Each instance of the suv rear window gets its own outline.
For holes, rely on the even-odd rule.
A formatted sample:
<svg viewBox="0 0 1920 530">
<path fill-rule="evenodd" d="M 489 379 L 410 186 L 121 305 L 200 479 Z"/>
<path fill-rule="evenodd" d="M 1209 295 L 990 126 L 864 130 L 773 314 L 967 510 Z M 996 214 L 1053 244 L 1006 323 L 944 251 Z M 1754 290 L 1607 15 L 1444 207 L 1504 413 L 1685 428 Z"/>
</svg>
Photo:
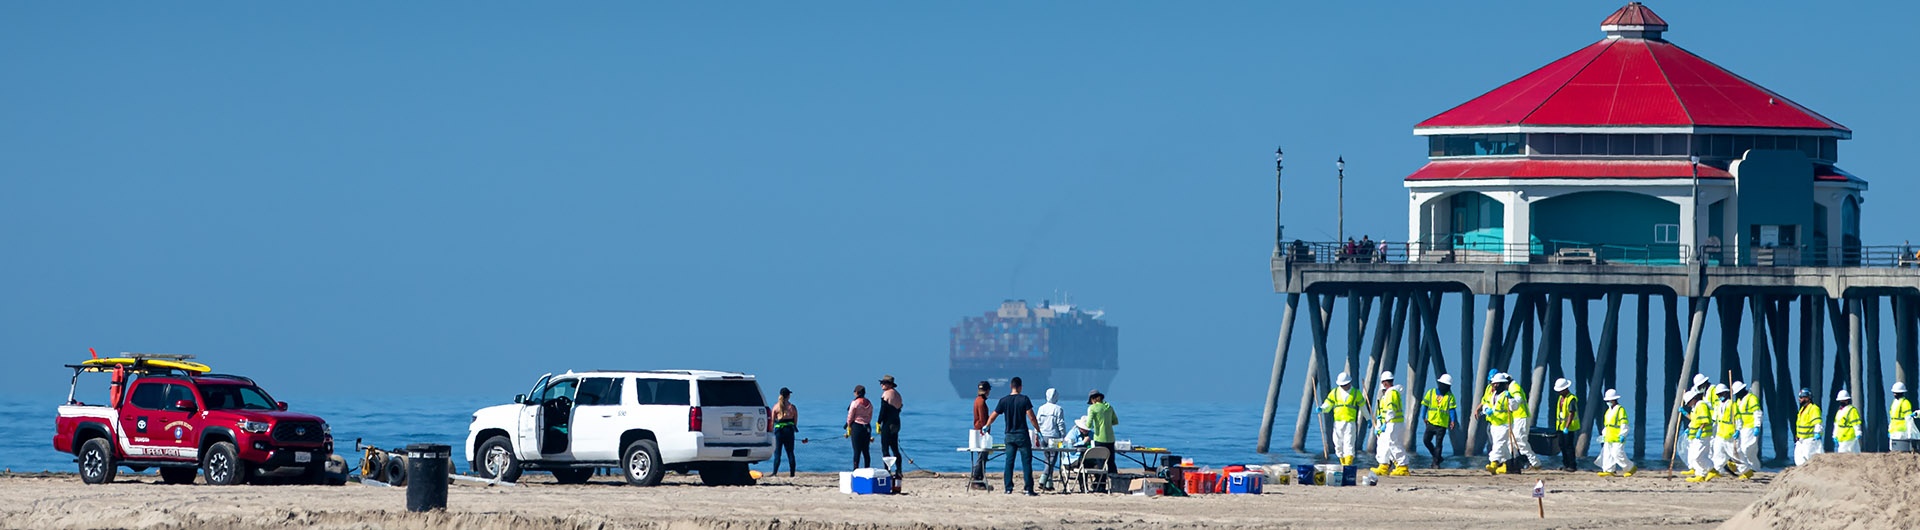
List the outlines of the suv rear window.
<svg viewBox="0 0 1920 530">
<path fill-rule="evenodd" d="M 685 380 L 663 379 L 636 379 L 636 403 L 643 405 L 672 405 L 685 406 L 690 404 L 689 383 Z"/>
<path fill-rule="evenodd" d="M 702 380 L 698 382 L 700 395 L 701 407 L 762 407 L 765 403 L 756 382 L 748 380 Z"/>
</svg>

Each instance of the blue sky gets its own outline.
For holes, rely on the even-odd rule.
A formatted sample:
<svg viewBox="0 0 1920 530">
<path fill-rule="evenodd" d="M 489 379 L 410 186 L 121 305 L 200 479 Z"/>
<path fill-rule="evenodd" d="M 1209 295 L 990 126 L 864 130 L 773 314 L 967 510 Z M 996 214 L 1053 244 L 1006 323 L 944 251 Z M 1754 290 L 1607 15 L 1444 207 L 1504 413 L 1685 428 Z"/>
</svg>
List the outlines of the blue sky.
<svg viewBox="0 0 1920 530">
<path fill-rule="evenodd" d="M 1121 326 L 1123 371 L 1116 390 L 1171 398 L 1166 375 L 1220 382 L 1211 400 L 1261 397 L 1282 305 L 1266 274 L 1273 218 L 1271 150 L 1286 146 L 1288 235 L 1319 240 L 1334 233 L 1333 159 L 1347 158 L 1348 232 L 1405 238 L 1404 176 L 1425 160 L 1411 125 L 1602 37 L 1597 23 L 1622 2 L 1002 3 L 280 3 L 115 4 L 15 1 L 0 8 L 0 264 L 0 354 L 16 363 L 0 374 L 0 393 L 52 395 L 84 350 L 194 352 L 221 370 L 255 375 L 280 395 L 514 394 L 542 372 L 592 368 L 701 367 L 752 371 L 777 385 L 825 396 L 893 372 L 908 391 L 944 398 L 948 326 L 1011 297 L 1038 300 L 1064 290 Z M 1857 139 L 1841 143 L 1841 166 L 1873 182 L 1863 221 L 1868 242 L 1896 243 L 1913 217 L 1896 205 L 1917 191 L 1901 172 L 1920 112 L 1908 95 L 1919 71 L 1892 51 L 1911 49 L 1915 4 L 1658 3 L 1650 5 L 1673 24 L 1669 39 L 1853 128 Z"/>
</svg>

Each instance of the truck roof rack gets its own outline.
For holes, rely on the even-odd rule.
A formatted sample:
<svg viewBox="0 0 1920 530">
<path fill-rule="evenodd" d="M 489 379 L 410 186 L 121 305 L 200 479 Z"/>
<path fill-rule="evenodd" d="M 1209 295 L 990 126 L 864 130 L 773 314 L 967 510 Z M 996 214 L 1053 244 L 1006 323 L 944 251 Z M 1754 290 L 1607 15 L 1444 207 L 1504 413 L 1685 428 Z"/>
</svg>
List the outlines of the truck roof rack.
<svg viewBox="0 0 1920 530">
<path fill-rule="evenodd" d="M 122 352 L 121 356 L 129 358 L 147 360 L 173 360 L 177 361 L 197 358 L 195 355 L 185 354 L 146 353 Z"/>
</svg>

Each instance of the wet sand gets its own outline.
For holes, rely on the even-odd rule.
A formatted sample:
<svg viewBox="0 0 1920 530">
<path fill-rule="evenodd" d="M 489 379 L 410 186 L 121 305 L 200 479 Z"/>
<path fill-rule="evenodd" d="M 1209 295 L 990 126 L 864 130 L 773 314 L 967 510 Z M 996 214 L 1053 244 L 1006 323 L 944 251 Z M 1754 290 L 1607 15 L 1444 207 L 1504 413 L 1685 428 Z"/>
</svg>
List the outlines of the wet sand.
<svg viewBox="0 0 1920 530">
<path fill-rule="evenodd" d="M 1645 471 L 1633 478 L 1600 478 L 1591 473 L 1540 472 L 1496 477 L 1465 470 L 1422 471 L 1411 477 L 1385 477 L 1377 487 L 1269 486 L 1265 495 L 1210 495 L 1187 498 L 1154 498 L 1120 495 L 1051 495 L 1035 497 L 968 491 L 960 475 L 909 474 L 904 496 L 852 496 L 838 493 L 837 476 L 822 474 L 769 478 L 752 487 L 704 487 L 693 476 L 671 476 L 658 488 L 629 487 L 613 477 L 598 477 L 588 485 L 558 486 L 545 473 L 529 473 L 523 486 L 501 487 L 459 482 L 451 488 L 447 512 L 419 514 L 405 512 L 404 490 L 355 484 L 337 487 L 164 485 L 156 477 L 123 475 L 118 483 L 101 486 L 84 485 L 72 474 L 0 475 L 0 528 L 66 529 L 75 528 L 301 528 L 399 530 L 437 528 L 521 530 L 576 529 L 846 529 L 1314 527 L 1319 528 L 1705 528 L 1718 526 L 1761 498 L 1776 475 L 1765 472 L 1752 481 L 1719 480 L 1706 484 L 1688 484 L 1661 471 Z M 1530 491 L 1538 478 L 1547 481 L 1546 518 L 1540 519 Z"/>
</svg>

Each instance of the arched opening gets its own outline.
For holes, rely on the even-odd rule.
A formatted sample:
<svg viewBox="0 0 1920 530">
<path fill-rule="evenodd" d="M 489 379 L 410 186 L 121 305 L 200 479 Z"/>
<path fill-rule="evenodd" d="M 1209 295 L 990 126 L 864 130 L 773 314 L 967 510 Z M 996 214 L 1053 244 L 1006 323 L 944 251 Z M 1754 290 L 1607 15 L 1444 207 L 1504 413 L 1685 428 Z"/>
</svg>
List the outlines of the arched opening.
<svg viewBox="0 0 1920 530">
<path fill-rule="evenodd" d="M 1607 262 L 1651 264 L 1678 264 L 1680 255 L 1679 206 L 1672 202 L 1642 194 L 1618 191 L 1588 191 L 1553 197 L 1533 202 L 1531 209 L 1532 235 L 1542 242 L 1543 252 L 1550 255 L 1559 253 L 1564 249 L 1588 249 Z"/>
<path fill-rule="evenodd" d="M 1466 191 L 1453 194 L 1446 199 L 1448 225 L 1445 240 L 1449 248 L 1470 250 L 1479 249 L 1497 252 L 1504 238 L 1504 205 L 1499 201 L 1479 192 Z"/>
<path fill-rule="evenodd" d="M 1841 253 L 1843 266 L 1859 266 L 1861 259 L 1861 246 L 1859 218 L 1860 214 L 1859 199 L 1851 194 L 1843 199 L 1841 215 Z"/>
</svg>

